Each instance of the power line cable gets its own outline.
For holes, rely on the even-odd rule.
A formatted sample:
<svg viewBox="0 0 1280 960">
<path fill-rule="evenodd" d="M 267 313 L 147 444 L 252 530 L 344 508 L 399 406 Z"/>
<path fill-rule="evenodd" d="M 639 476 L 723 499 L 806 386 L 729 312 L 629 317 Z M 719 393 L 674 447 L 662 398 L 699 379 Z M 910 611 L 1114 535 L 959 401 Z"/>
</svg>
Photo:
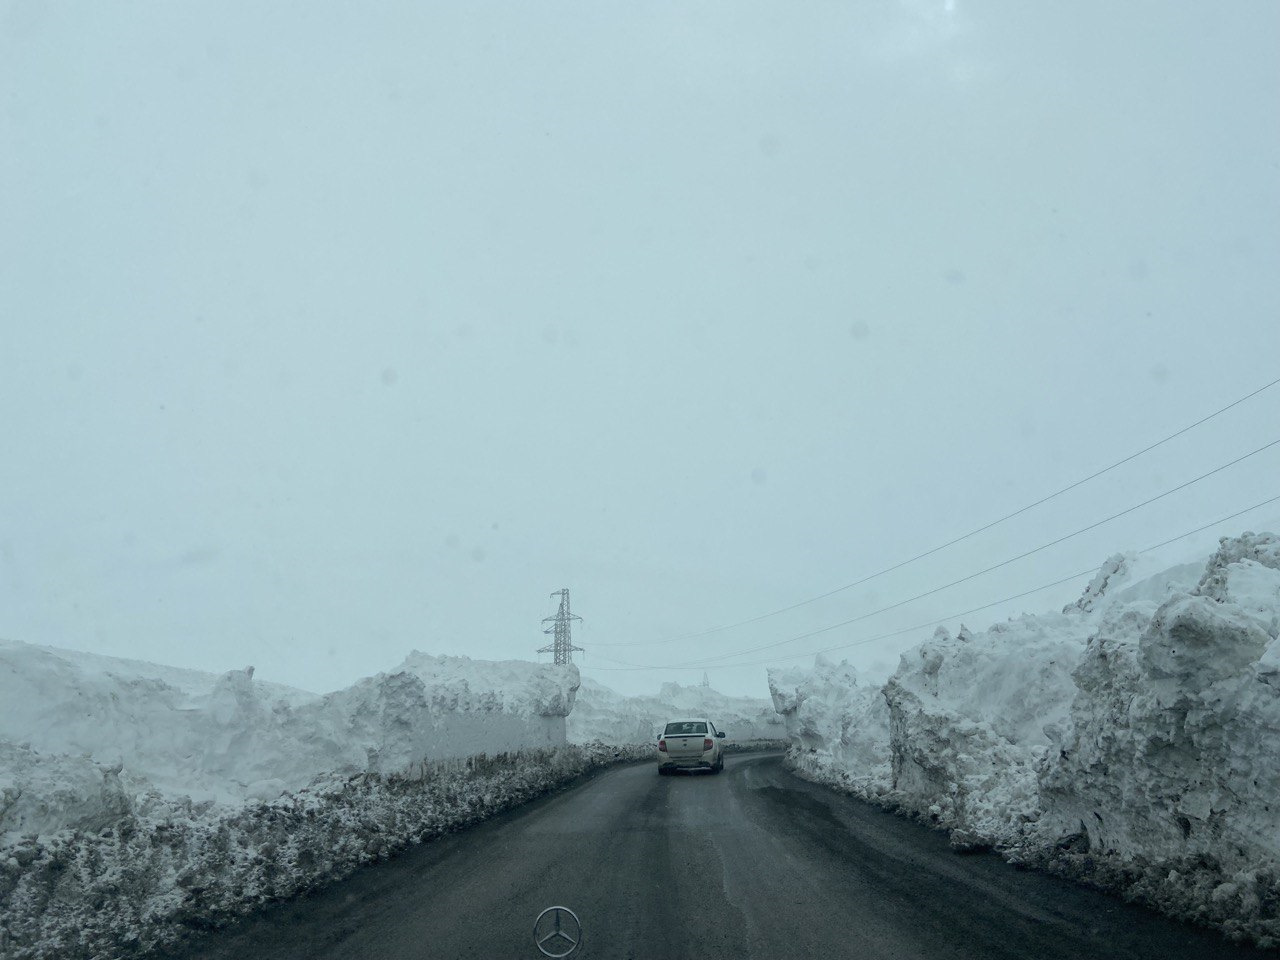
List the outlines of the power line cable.
<svg viewBox="0 0 1280 960">
<path fill-rule="evenodd" d="M 796 659 L 818 655 L 836 650 L 895 637 L 928 627 L 937 625 L 1054 587 L 1058 586 L 1097 572 L 1096 566 L 1081 571 L 1029 590 L 941 618 L 837 646 L 796 654 L 791 654 L 759 660 L 734 663 L 719 663 L 706 665 L 724 668 L 739 667 L 773 663 L 783 660 Z M 594 668 L 599 669 L 697 669 L 697 665 L 677 664 L 668 667 L 649 667 L 642 665 L 626 664 L 625 668 Z M 805 639 L 823 631 L 816 632 L 792 638 L 792 640 Z M 605 657 L 613 663 L 626 663 Z"/>
<path fill-rule="evenodd" d="M 950 582 L 880 608 L 799 636 L 737 651 L 673 665 L 678 667 L 709 666 L 722 659 L 772 649 L 835 629 L 865 620 L 935 594 L 1021 560 L 1080 535 L 1167 497 L 1279 444 L 1280 437 L 1246 454 L 1126 509 L 1020 554 Z"/>
<path fill-rule="evenodd" d="M 755 623 L 822 600 L 861 585 L 939 552 L 1022 514 L 1099 477 L 1147 453 L 1211 420 L 1280 383 L 1279 377 L 1200 419 L 1124 458 L 1029 504 L 951 540 L 857 580 L 826 592 L 744 620 L 654 641 L 631 641 L 594 644 L 599 647 L 651 646 L 693 639 Z"/>
<path fill-rule="evenodd" d="M 760 665 L 818 655 L 899 636 L 913 631 L 940 624 L 1048 589 L 1097 572 L 1095 566 L 1020 593 L 1006 597 L 957 613 L 902 629 L 817 650 L 736 663 L 713 664 L 722 668 Z M 1143 555 L 1246 514 L 1280 500 L 1280 494 L 1229 515 L 1222 517 L 1138 551 L 1137 555 Z M 617 667 L 593 667 L 600 670 L 696 669 L 711 665 L 696 661 L 682 664 L 653 666 L 631 664 L 606 657 L 609 661 L 626 665 Z M 794 637 L 780 643 L 786 643 L 808 638 L 853 622 L 847 621 Z M 756 652 L 748 649 L 739 653 Z"/>
<path fill-rule="evenodd" d="M 1080 535 L 1167 497 L 1239 463 L 1280 443 L 1280 437 L 1269 443 L 1212 470 L 1133 506 L 1023 553 L 946 584 L 878 609 L 822 629 L 818 633 L 864 620 L 935 594 L 1021 560 Z M 785 639 L 738 652 L 744 654 L 777 647 L 794 641 Z M 688 666 L 705 665 L 723 658 L 723 656 L 688 662 Z"/>
</svg>

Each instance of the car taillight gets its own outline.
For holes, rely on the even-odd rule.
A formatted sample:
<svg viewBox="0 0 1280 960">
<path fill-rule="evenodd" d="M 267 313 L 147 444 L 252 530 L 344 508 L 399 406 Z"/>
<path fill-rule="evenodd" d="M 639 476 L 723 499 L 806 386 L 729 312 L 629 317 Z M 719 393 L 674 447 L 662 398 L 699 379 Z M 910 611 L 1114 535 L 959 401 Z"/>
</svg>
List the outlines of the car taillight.
<svg viewBox="0 0 1280 960">
<path fill-rule="evenodd" d="M 665 739 L 660 739 L 658 743 L 658 750 L 662 752 L 667 752 L 667 747 Z"/>
<path fill-rule="evenodd" d="M 706 738 L 704 742 L 703 748 L 704 752 L 712 749 L 714 744 L 712 739 Z"/>
</svg>

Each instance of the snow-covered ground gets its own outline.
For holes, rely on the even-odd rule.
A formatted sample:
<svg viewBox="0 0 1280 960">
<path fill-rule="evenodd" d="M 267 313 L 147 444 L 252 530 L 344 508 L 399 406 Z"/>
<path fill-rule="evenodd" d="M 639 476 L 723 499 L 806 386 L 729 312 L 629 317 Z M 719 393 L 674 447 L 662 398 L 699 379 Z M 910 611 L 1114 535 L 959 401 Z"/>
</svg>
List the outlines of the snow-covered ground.
<svg viewBox="0 0 1280 960">
<path fill-rule="evenodd" d="M 658 724 L 675 715 L 709 715 L 737 741 L 791 738 L 791 759 L 802 773 L 946 827 L 959 850 L 993 846 L 1019 861 L 1070 873 L 1265 944 L 1280 942 L 1280 639 L 1280 537 L 1248 534 L 1225 541 L 1210 560 L 1152 573 L 1131 555 L 1110 558 L 1079 600 L 1059 613 L 1019 617 L 979 633 L 942 631 L 904 656 L 896 674 L 884 685 L 862 683 L 851 667 L 819 658 L 812 669 L 770 670 L 772 703 L 669 683 L 651 697 L 625 697 L 567 667 L 411 654 L 399 667 L 323 696 L 262 682 L 248 668 L 215 675 L 10 642 L 0 645 L 0 954 L 24 958 L 125 953 L 341 876 L 356 865 L 529 799 L 603 763 L 650 755 Z"/>
<path fill-rule="evenodd" d="M 588 677 L 583 677 L 574 708 L 567 719 L 568 739 L 576 744 L 597 741 L 614 744 L 654 743 L 666 720 L 679 717 L 708 717 L 727 734 L 728 741 L 735 743 L 764 740 L 777 740 L 785 737 L 785 726 L 768 699 L 725 695 L 708 686 L 687 686 L 672 682 L 663 684 L 654 696 L 624 696 Z"/>
<path fill-rule="evenodd" d="M 492 662 L 411 653 L 399 667 L 324 696 L 262 682 L 248 668 L 215 675 L 14 642 L 0 642 L 0 957 L 64 957 L 129 954 L 178 936 L 185 925 L 215 923 L 262 902 L 331 881 L 361 863 L 537 796 L 595 767 L 641 754 L 612 748 L 568 746 L 564 727 L 580 683 L 576 668 L 515 661 Z"/>
<path fill-rule="evenodd" d="M 1280 938 L 1280 537 L 1249 534 L 1226 540 L 1209 560 L 1148 574 L 1133 556 L 1111 557 L 1080 599 L 1062 612 L 1019 617 L 979 633 L 938 631 L 931 640 L 904 654 L 897 672 L 882 686 L 861 684 L 850 666 L 819 659 L 812 670 L 770 670 L 770 690 L 793 743 L 789 754 L 800 772 L 947 827 L 958 849 L 995 846 L 1017 861 L 1039 864 L 1112 887 L 1181 917 L 1190 917 L 1270 945 Z"/>
<path fill-rule="evenodd" d="M 667 684 L 653 697 L 625 697 L 594 681 L 580 679 L 576 667 L 410 654 L 399 667 L 323 696 L 259 680 L 251 667 L 219 675 L 0 640 L 0 837 L 11 840 L 22 834 L 101 829 L 141 803 L 188 798 L 197 804 L 231 809 L 249 800 L 268 800 L 306 786 L 317 776 L 365 773 L 399 774 L 424 761 L 598 741 L 610 744 L 652 743 L 661 724 L 674 715 L 709 715 L 736 741 L 781 738 L 784 726 L 768 700 L 727 696 L 707 687 Z"/>
<path fill-rule="evenodd" d="M 726 696 L 708 688 L 667 684 L 653 697 L 627 697 L 579 676 L 576 667 L 410 654 L 398 667 L 324 696 L 264 682 L 248 667 L 218 675 L 2 640 L 0 654 L 0 955 L 17 957 L 92 956 L 103 951 L 135 952 L 178 936 L 186 925 L 215 923 L 262 902 L 331 881 L 363 862 L 522 802 L 605 763 L 651 756 L 657 726 L 673 715 L 713 716 L 737 742 L 782 737 L 783 726 L 768 700 Z"/>
<path fill-rule="evenodd" d="M 218 926 L 269 901 L 288 897 L 342 878 L 358 866 L 385 858 L 405 847 L 482 820 L 555 789 L 592 770 L 637 755 L 617 748 L 566 746 L 420 764 L 406 776 L 371 773 L 320 777 L 306 789 L 232 808 L 171 799 L 159 800 L 124 811 L 104 828 L 26 835 L 0 849 L 0 957 L 16 960 L 70 960 L 138 956 L 182 938 L 185 932 Z"/>
</svg>

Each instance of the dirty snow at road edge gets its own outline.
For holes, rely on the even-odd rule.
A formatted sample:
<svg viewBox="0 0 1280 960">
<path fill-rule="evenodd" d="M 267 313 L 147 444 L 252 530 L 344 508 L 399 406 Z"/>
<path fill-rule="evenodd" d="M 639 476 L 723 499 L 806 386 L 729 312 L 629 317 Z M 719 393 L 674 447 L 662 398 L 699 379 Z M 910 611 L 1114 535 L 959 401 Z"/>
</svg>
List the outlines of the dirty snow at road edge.
<svg viewBox="0 0 1280 960">
<path fill-rule="evenodd" d="M 898 670 L 883 686 L 861 683 L 852 667 L 819 658 L 812 669 L 770 669 L 770 690 L 791 738 L 790 758 L 801 773 L 947 828 L 958 850 L 995 847 L 1016 861 L 1036 864 L 1103 884 L 1177 916 L 1204 922 L 1267 946 L 1280 941 L 1280 803 L 1280 537 L 1248 533 L 1224 540 L 1206 563 L 1176 566 L 1149 576 L 1135 575 L 1136 557 L 1119 555 L 1107 560 L 1080 600 L 1060 612 L 1015 618 L 980 633 L 939 629 L 932 639 L 904 653 Z"/>
</svg>

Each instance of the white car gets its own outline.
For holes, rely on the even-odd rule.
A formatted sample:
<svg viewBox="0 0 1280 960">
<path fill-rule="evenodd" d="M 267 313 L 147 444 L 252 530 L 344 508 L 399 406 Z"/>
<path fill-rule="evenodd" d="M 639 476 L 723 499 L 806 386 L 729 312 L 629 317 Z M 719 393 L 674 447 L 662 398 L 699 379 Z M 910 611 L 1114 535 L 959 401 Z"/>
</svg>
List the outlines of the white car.
<svg viewBox="0 0 1280 960">
<path fill-rule="evenodd" d="M 723 747 L 721 741 L 727 736 L 724 732 L 716 730 L 712 722 L 704 718 L 668 721 L 657 744 L 659 775 L 666 775 L 682 770 L 708 770 L 714 774 L 724 769 Z"/>
</svg>

